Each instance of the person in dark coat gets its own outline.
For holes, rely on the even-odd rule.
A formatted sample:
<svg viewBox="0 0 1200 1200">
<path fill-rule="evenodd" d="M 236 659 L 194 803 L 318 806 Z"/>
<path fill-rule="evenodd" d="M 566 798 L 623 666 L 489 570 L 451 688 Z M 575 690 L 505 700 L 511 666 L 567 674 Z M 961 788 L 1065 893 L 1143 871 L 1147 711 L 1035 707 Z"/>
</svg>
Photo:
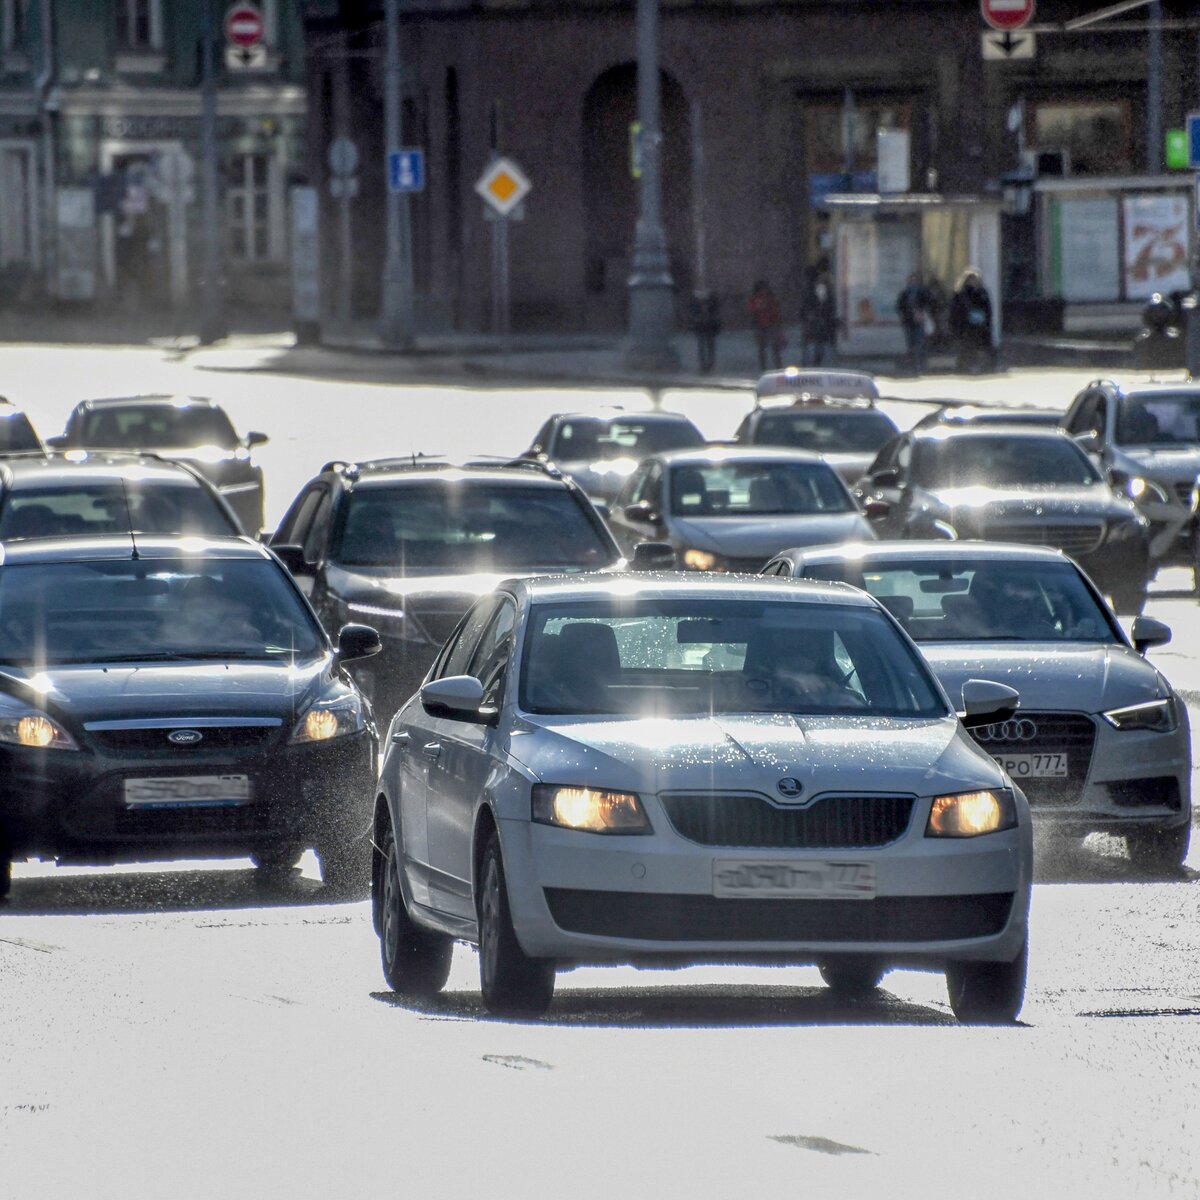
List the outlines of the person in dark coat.
<svg viewBox="0 0 1200 1200">
<path fill-rule="evenodd" d="M 689 327 L 696 337 L 699 366 L 700 372 L 706 374 L 712 371 L 715 365 L 716 339 L 721 330 L 720 308 L 718 296 L 710 289 L 699 289 L 693 292 L 689 304 Z"/>
<path fill-rule="evenodd" d="M 930 300 L 919 273 L 913 272 L 908 277 L 905 288 L 897 295 L 896 306 L 903 330 L 908 356 L 915 374 L 923 374 L 927 365 L 927 339 L 933 328 Z"/>
<path fill-rule="evenodd" d="M 950 315 L 950 331 L 958 347 L 958 369 L 976 372 L 986 368 L 995 369 L 996 353 L 992 338 L 992 303 L 979 271 L 971 266 L 960 277 L 951 302 Z"/>
<path fill-rule="evenodd" d="M 787 341 L 783 331 L 781 305 L 766 280 L 757 280 L 747 301 L 747 311 L 755 334 L 761 371 L 766 372 L 770 360 L 774 370 L 782 367 L 782 350 Z"/>
<path fill-rule="evenodd" d="M 802 315 L 804 325 L 805 365 L 824 366 L 832 364 L 836 343 L 838 324 L 833 282 L 827 267 L 822 266 L 817 272 L 805 299 Z"/>
</svg>

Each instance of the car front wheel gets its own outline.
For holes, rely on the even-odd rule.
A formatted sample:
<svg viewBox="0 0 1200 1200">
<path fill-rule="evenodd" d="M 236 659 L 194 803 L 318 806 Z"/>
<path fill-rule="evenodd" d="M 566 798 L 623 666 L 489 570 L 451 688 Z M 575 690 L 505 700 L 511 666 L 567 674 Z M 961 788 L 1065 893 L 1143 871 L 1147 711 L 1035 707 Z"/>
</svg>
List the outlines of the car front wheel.
<svg viewBox="0 0 1200 1200">
<path fill-rule="evenodd" d="M 950 962 L 946 968 L 947 989 L 951 1008 L 956 1018 L 964 1024 L 1003 1025 L 1015 1022 L 1023 1003 L 1026 982 L 1028 949 L 1026 941 L 1015 959 L 1010 962 Z"/>
<path fill-rule="evenodd" d="M 873 960 L 840 959 L 827 961 L 819 964 L 820 973 L 825 983 L 836 996 L 845 999 L 861 999 L 867 997 L 877 989 L 886 971 L 882 965 Z"/>
<path fill-rule="evenodd" d="M 380 948 L 383 973 L 390 988 L 400 995 L 419 998 L 433 997 L 444 987 L 450 971 L 453 943 L 450 938 L 421 929 L 413 923 L 407 912 L 400 882 L 397 845 L 389 830 L 387 837 L 387 850 L 382 869 Z"/>
<path fill-rule="evenodd" d="M 539 1016 L 547 1010 L 553 996 L 555 973 L 553 961 L 531 958 L 524 953 L 517 939 L 512 921 L 498 835 L 493 833 L 484 852 L 481 874 L 482 884 L 478 902 L 479 908 L 480 943 L 479 948 L 481 988 L 485 1005 L 490 1012 L 512 1016 Z"/>
<path fill-rule="evenodd" d="M 1134 867 L 1143 873 L 1154 875 L 1172 874 L 1179 871 L 1187 856 L 1190 843 L 1190 823 L 1166 830 L 1155 829 L 1132 832 L 1126 835 L 1127 850 Z"/>
</svg>

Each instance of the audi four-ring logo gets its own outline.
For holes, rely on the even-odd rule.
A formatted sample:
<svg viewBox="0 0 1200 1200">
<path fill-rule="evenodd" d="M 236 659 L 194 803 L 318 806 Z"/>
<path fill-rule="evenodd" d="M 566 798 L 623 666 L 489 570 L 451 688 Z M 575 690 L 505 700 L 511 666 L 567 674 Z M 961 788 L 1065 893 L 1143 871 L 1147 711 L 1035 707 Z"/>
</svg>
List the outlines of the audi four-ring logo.
<svg viewBox="0 0 1200 1200">
<path fill-rule="evenodd" d="M 977 739 L 981 742 L 1029 742 L 1037 737 L 1038 730 L 1036 724 L 1028 718 L 1023 718 L 980 727 L 975 731 Z"/>
</svg>

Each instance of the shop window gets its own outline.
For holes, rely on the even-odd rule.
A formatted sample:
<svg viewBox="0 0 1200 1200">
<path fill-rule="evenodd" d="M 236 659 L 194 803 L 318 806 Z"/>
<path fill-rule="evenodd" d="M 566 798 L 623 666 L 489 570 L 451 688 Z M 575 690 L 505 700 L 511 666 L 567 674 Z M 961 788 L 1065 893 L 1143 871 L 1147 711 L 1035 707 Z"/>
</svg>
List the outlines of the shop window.
<svg viewBox="0 0 1200 1200">
<path fill-rule="evenodd" d="M 1129 102 L 1124 100 L 1050 101 L 1037 103 L 1033 110 L 1032 144 L 1041 149 L 1062 149 L 1067 155 L 1066 165 L 1071 175 L 1121 175 L 1132 171 L 1130 115 Z"/>
<path fill-rule="evenodd" d="M 3 18 L 3 47 L 6 51 L 19 50 L 24 47 L 28 33 L 30 0 L 3 0 L 2 14 Z"/>
<path fill-rule="evenodd" d="M 118 47 L 126 51 L 147 51 L 161 49 L 162 42 L 161 0 L 114 0 L 115 34 Z"/>
<path fill-rule="evenodd" d="M 226 198 L 230 253 L 235 260 L 245 263 L 262 262 L 276 257 L 274 239 L 272 174 L 270 156 L 265 153 L 247 153 L 235 157 Z"/>
<path fill-rule="evenodd" d="M 904 103 L 886 103 L 864 99 L 849 107 L 841 102 L 806 106 L 806 163 L 809 174 L 840 173 L 847 171 L 846 137 L 849 131 L 853 149 L 849 170 L 853 172 L 870 172 L 876 169 L 877 135 L 880 129 L 909 130 L 911 125 L 911 105 Z"/>
</svg>

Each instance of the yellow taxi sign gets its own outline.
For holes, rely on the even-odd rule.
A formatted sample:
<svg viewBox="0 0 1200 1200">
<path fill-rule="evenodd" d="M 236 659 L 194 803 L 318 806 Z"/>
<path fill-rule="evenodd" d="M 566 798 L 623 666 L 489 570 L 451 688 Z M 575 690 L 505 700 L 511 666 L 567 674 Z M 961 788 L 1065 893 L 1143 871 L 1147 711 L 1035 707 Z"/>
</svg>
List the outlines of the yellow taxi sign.
<svg viewBox="0 0 1200 1200">
<path fill-rule="evenodd" d="M 508 216 L 532 189 L 532 185 L 519 166 L 510 159 L 501 157 L 493 161 L 476 183 L 475 188 L 478 195 L 502 216 Z"/>
<path fill-rule="evenodd" d="M 811 370 L 789 367 L 764 374 L 756 385 L 756 398 L 761 400 L 770 397 L 854 400 L 875 400 L 880 396 L 873 376 L 862 372 Z"/>
</svg>

